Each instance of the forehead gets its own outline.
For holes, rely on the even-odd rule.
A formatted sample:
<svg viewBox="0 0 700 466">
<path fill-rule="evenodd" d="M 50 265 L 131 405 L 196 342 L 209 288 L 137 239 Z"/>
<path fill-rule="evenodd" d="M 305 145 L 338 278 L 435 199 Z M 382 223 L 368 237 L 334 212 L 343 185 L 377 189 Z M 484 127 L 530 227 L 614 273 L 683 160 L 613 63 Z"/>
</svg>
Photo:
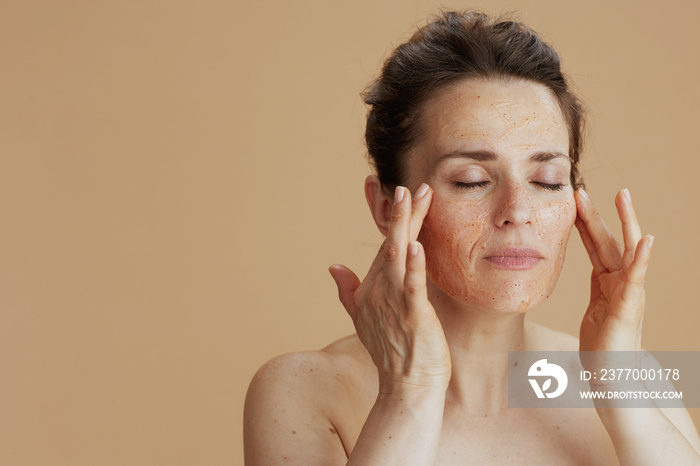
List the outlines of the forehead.
<svg viewBox="0 0 700 466">
<path fill-rule="evenodd" d="M 536 152 L 556 152 L 568 154 L 568 132 L 565 120 L 558 103 L 551 91 L 543 85 L 529 81 L 515 79 L 505 80 L 466 79 L 442 89 L 431 99 L 427 101 L 421 114 L 421 122 L 423 134 L 416 151 L 421 158 L 434 158 L 453 151 L 493 151 L 501 157 L 524 157 Z"/>
</svg>

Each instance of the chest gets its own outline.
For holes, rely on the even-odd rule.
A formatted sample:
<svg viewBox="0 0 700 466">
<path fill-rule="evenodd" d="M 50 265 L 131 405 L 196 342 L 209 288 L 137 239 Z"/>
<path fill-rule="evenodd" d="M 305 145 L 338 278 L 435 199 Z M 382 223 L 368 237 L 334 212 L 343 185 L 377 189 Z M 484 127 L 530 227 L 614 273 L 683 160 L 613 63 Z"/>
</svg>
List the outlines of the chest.
<svg viewBox="0 0 700 466">
<path fill-rule="evenodd" d="M 461 465 L 618 465 L 611 442 L 594 409 L 555 409 L 525 410 L 513 409 L 495 416 L 471 414 L 467 415 L 449 410 L 445 412 L 440 440 L 435 464 L 440 466 Z M 354 446 L 375 399 L 368 397 L 347 412 L 339 432 L 348 451 Z"/>
<path fill-rule="evenodd" d="M 445 414 L 440 443 L 435 464 L 442 465 L 502 465 L 618 465 L 612 445 L 594 410 L 549 410 L 515 410 L 493 418 L 486 416 L 461 416 L 457 414 Z"/>
</svg>

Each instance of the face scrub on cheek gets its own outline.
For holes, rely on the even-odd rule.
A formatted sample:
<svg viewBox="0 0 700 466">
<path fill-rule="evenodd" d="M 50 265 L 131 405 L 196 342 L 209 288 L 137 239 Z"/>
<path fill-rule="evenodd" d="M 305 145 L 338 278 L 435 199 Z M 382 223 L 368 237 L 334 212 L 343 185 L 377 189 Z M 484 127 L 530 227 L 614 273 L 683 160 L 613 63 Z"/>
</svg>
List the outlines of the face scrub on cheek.
<svg viewBox="0 0 700 466">
<path fill-rule="evenodd" d="M 478 208 L 465 209 L 458 200 L 444 200 L 435 195 L 430 210 L 425 219 L 419 238 L 426 252 L 426 266 L 428 278 L 449 295 L 458 300 L 471 296 L 475 278 L 475 265 L 473 260 L 479 239 L 482 237 L 487 217 L 486 213 Z M 451 214 L 455 210 L 469 210 L 466 215 L 456 218 Z"/>
<path fill-rule="evenodd" d="M 539 304 L 551 294 L 557 282 L 564 260 L 568 240 L 576 214 L 573 198 L 554 201 L 535 206 L 532 227 L 536 231 L 537 247 L 544 256 L 543 263 L 530 270 L 518 271 L 494 269 L 484 258 L 488 249 L 502 244 L 490 224 L 494 219 L 488 203 L 474 203 L 458 199 L 445 199 L 436 194 L 419 236 L 426 252 L 427 278 L 439 289 L 454 300 L 483 309 L 523 312 Z"/>
</svg>

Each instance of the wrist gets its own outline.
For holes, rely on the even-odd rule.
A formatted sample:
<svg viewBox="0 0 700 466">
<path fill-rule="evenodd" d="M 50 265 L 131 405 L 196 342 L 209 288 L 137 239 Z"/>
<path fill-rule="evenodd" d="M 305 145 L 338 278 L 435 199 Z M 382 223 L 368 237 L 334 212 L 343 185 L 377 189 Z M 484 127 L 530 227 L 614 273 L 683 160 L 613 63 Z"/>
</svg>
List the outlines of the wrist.
<svg viewBox="0 0 700 466">
<path fill-rule="evenodd" d="M 419 420 L 422 422 L 429 422 L 430 419 L 442 418 L 446 394 L 446 390 L 433 387 L 394 387 L 394 390 L 390 392 L 379 392 L 376 403 L 385 414 L 389 415 L 389 413 L 398 414 L 405 419 Z"/>
</svg>

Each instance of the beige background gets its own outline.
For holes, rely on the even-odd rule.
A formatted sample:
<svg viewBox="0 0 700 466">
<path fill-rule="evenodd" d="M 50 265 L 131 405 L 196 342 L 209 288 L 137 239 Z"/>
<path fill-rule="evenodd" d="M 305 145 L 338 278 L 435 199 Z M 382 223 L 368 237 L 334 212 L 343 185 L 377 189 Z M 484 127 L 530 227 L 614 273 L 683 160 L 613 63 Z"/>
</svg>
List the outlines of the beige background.
<svg viewBox="0 0 700 466">
<path fill-rule="evenodd" d="M 300 1 L 242 2 L 218 0 L 60 1 L 3 0 L 0 4 L 0 445 L 0 465 L 242 465 L 242 406 L 248 382 L 261 363 L 279 353 L 321 347 L 353 330 L 325 268 L 338 261 L 364 275 L 380 241 L 361 192 L 367 171 L 362 143 L 364 109 L 358 94 L 376 74 L 386 53 L 441 4 L 429 1 Z M 616 223 L 612 199 L 618 188 L 629 187 L 645 231 L 656 235 L 643 344 L 653 350 L 698 350 L 697 262 L 698 258 L 698 124 L 700 56 L 699 2 L 653 1 L 482 1 L 477 3 L 444 2 L 447 7 L 477 7 L 493 13 L 518 9 L 521 17 L 557 47 L 590 112 L 590 135 L 584 169 L 590 192 L 610 223 Z M 590 266 L 576 233 L 557 292 L 531 319 L 576 334 L 587 299 Z"/>
</svg>

